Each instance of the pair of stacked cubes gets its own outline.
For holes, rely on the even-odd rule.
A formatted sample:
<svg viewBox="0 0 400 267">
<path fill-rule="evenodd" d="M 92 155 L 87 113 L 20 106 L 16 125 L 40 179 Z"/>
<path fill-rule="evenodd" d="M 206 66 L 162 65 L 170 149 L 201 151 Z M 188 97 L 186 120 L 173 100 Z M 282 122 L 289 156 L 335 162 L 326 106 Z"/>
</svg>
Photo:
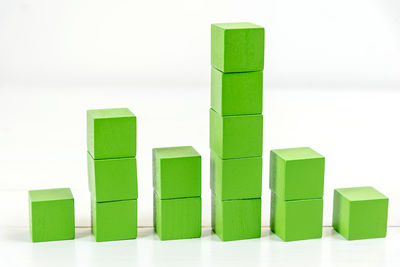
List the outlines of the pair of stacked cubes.
<svg viewBox="0 0 400 267">
<path fill-rule="evenodd" d="M 292 241 L 319 238 L 322 238 L 324 173 L 325 159 L 322 155 L 309 148 L 294 148 L 290 149 L 282 149 L 272 150 L 270 156 L 270 179 L 271 199 L 271 210 L 270 223 L 271 231 L 280 237 L 283 241 Z"/>
<path fill-rule="evenodd" d="M 154 193 L 153 212 L 154 228 L 160 239 L 161 240 L 167 240 L 193 238 L 199 238 L 201 235 L 201 156 L 192 146 L 179 147 L 159 148 L 153 149 L 153 183 Z"/>
<path fill-rule="evenodd" d="M 91 110 L 87 111 L 87 154 L 88 166 L 89 188 L 91 193 L 92 227 L 92 231 L 95 237 L 96 241 L 108 241 L 130 239 L 136 238 L 137 234 L 137 199 L 138 195 L 137 182 L 136 141 L 136 117 L 128 108 L 120 108 L 118 109 L 111 109 Z"/>
<path fill-rule="evenodd" d="M 220 23 L 211 25 L 211 98 L 210 121 L 210 141 L 211 155 L 210 178 L 212 194 L 212 228 L 222 241 L 236 240 L 261 237 L 261 207 L 263 128 L 262 103 L 263 87 L 264 49 L 264 28 L 251 23 Z"/>
</svg>

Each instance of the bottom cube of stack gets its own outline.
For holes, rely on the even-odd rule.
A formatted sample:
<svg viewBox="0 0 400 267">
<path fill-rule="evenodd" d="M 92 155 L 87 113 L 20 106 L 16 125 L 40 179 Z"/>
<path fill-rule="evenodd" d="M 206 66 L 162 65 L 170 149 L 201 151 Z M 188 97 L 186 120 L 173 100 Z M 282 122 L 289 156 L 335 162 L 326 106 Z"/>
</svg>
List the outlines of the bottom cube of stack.
<svg viewBox="0 0 400 267">
<path fill-rule="evenodd" d="M 154 194 L 154 203 L 153 216 L 155 232 L 156 232 L 161 240 L 169 240 L 180 239 L 197 238 L 201 237 L 201 197 L 194 197 L 170 199 L 161 199 L 155 191 Z"/>
<path fill-rule="evenodd" d="M 213 193 L 212 196 L 212 229 L 222 241 L 229 241 L 255 238 L 259 238 L 261 235 L 261 198 L 232 200 L 222 200 Z"/>
<path fill-rule="evenodd" d="M 92 232 L 94 235 L 97 242 L 104 241 L 110 241 L 131 239 L 135 239 L 137 236 L 137 199 L 105 202 L 96 202 L 96 198 L 92 198 L 91 202 L 92 208 Z"/>
<path fill-rule="evenodd" d="M 321 238 L 322 234 L 323 208 L 323 199 L 316 199 L 294 200 L 285 201 L 275 193 L 271 191 L 271 206 L 270 223 L 271 231 L 273 232 L 284 241 L 291 241 Z"/>
</svg>

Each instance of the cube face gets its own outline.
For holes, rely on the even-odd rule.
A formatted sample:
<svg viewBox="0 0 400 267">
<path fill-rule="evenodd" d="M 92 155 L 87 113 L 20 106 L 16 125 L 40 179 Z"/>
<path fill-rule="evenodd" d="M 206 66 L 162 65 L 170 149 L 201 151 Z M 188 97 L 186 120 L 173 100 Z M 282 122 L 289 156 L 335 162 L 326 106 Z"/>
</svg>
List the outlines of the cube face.
<svg viewBox="0 0 400 267">
<path fill-rule="evenodd" d="M 211 65 L 224 72 L 237 72 L 258 71 L 262 71 L 264 67 L 264 28 L 260 26 L 250 23 L 220 23 L 211 25 Z"/>
<path fill-rule="evenodd" d="M 118 109 L 109 109 L 87 110 L 87 141 L 88 151 L 94 159 L 105 159 L 127 157 L 136 157 L 136 117 L 129 109 L 123 108 Z"/>
<path fill-rule="evenodd" d="M 217 194 L 221 200 L 245 199 L 252 198 L 261 198 L 262 188 L 262 157 L 232 159 L 222 160 L 215 152 L 211 151 L 210 158 L 211 158 L 210 171 L 210 186 L 213 192 Z"/>
<path fill-rule="evenodd" d="M 271 210 L 270 221 L 271 231 L 280 237 L 283 241 L 291 241 L 321 238 L 322 236 L 323 208 L 323 199 L 317 199 L 295 200 L 288 201 L 282 200 L 279 196 L 272 192 L 271 195 Z"/>
<path fill-rule="evenodd" d="M 135 239 L 137 236 L 137 200 L 129 200 L 106 202 L 96 202 L 96 198 L 92 198 L 92 231 L 97 242 L 106 241 L 110 241 L 131 239 Z"/>
<path fill-rule="evenodd" d="M 132 157 L 128 158 L 106 159 L 98 160 L 93 159 L 89 153 L 87 157 L 88 163 L 89 185 L 90 192 L 96 196 L 96 200 L 100 202 L 122 200 L 133 199 L 137 199 L 138 195 L 137 182 L 137 165 L 136 158 Z"/>
<path fill-rule="evenodd" d="M 212 109 L 210 109 L 210 148 L 217 153 L 218 156 L 224 159 L 248 157 L 258 157 L 262 156 L 263 144 L 263 117 L 261 114 L 255 115 L 222 116 Z"/>
<path fill-rule="evenodd" d="M 154 224 L 155 230 L 161 240 L 187 239 L 188 238 L 199 238 L 201 235 L 201 197 L 171 199 L 160 199 L 156 193 L 154 193 Z"/>
<path fill-rule="evenodd" d="M 373 188 L 371 187 L 358 187 L 352 188 L 335 189 L 334 194 L 334 199 L 333 220 L 332 224 L 335 230 L 348 240 L 355 240 L 373 238 L 381 238 L 386 236 L 387 228 L 388 206 L 388 198 Z"/>
<path fill-rule="evenodd" d="M 74 200 L 70 189 L 66 188 L 59 189 L 37 190 L 29 191 L 29 205 L 30 229 L 32 242 L 52 241 L 74 239 L 75 237 L 75 227 L 74 204 Z"/>
<path fill-rule="evenodd" d="M 270 189 L 285 200 L 295 200 L 320 198 L 323 196 L 324 182 L 324 174 L 325 158 L 321 155 L 309 148 L 294 148 L 290 149 L 281 149 L 271 150 L 270 157 Z"/>
<path fill-rule="evenodd" d="M 223 116 L 230 115 L 261 114 L 262 110 L 263 84 L 263 72 L 257 72 L 229 73 L 224 73 L 212 67 L 211 74 L 211 108 Z"/>
<path fill-rule="evenodd" d="M 213 230 L 219 237 L 223 241 L 229 241 L 255 238 L 259 238 L 261 235 L 261 198 L 254 199 L 234 200 L 227 200 L 223 201 L 214 194 L 212 196 L 212 226 Z"/>
<path fill-rule="evenodd" d="M 201 194 L 201 156 L 193 147 L 189 147 L 184 147 L 158 148 L 153 149 L 153 185 L 155 190 L 161 199 L 166 199 L 188 197 L 199 197 Z"/>
</svg>

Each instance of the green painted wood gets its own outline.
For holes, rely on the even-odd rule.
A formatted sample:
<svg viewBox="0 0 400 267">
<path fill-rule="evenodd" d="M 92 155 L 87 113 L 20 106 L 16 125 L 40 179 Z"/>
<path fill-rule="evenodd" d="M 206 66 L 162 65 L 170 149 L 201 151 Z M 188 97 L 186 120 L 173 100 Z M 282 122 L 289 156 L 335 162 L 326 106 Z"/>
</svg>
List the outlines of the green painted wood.
<svg viewBox="0 0 400 267">
<path fill-rule="evenodd" d="M 264 28 L 260 26 L 250 23 L 217 23 L 211 25 L 211 65 L 224 72 L 237 72 L 262 71 L 264 67 Z"/>
<path fill-rule="evenodd" d="M 343 188 L 334 190 L 334 196 L 333 219 L 332 224 L 335 230 L 348 240 L 354 240 L 374 238 L 382 238 L 386 236 L 387 230 L 388 206 L 388 198 L 384 195 L 372 187 L 354 187 L 352 188 Z"/>
<path fill-rule="evenodd" d="M 74 199 L 70 189 L 68 188 L 60 188 L 58 189 L 32 190 L 28 192 L 29 200 L 29 213 L 31 238 L 33 242 L 52 241 L 74 239 L 75 237 L 75 226 L 74 203 Z"/>
<path fill-rule="evenodd" d="M 103 159 L 127 157 L 136 157 L 136 117 L 128 108 L 119 108 L 115 109 L 107 109 L 87 110 L 87 149 L 94 159 Z"/>
<path fill-rule="evenodd" d="M 322 198 L 316 199 L 294 200 L 286 201 L 273 192 L 271 192 L 271 199 L 270 222 L 271 231 L 273 232 L 284 241 L 293 241 L 320 238 L 322 237 L 323 209 L 323 202 Z"/>
<path fill-rule="evenodd" d="M 154 192 L 154 216 L 153 218 L 155 231 L 161 240 L 171 240 L 180 239 L 197 238 L 201 237 L 201 197 L 192 197 L 172 199 L 160 199 L 156 192 Z"/>
</svg>

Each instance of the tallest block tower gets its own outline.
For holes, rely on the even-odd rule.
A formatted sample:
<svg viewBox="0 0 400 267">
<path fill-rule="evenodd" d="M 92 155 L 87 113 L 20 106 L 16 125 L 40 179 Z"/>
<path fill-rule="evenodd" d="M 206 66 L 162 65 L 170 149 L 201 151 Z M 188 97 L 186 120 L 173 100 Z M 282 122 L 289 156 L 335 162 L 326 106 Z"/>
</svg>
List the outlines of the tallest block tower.
<svg viewBox="0 0 400 267">
<path fill-rule="evenodd" d="M 262 103 L 264 56 L 264 28 L 251 23 L 220 23 L 211 25 L 211 96 L 210 125 L 211 171 L 210 175 L 212 195 L 212 224 L 213 230 L 223 241 L 236 240 L 261 237 L 261 207 L 263 128 Z"/>
</svg>

